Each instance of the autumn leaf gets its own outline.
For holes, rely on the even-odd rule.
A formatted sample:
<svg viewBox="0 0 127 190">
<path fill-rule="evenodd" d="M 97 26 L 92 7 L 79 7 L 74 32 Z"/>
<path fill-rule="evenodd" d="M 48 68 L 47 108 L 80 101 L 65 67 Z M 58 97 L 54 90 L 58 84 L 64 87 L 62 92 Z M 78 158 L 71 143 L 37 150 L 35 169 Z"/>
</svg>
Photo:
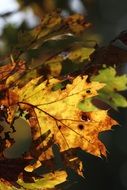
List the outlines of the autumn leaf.
<svg viewBox="0 0 127 190">
<path fill-rule="evenodd" d="M 107 66 L 105 67 L 111 67 L 109 66 L 113 67 L 116 66 L 116 68 L 123 65 L 127 62 L 127 51 L 125 49 L 118 47 L 116 47 L 116 46 L 112 41 L 108 46 L 104 47 L 97 47 L 94 52 L 90 55 L 90 60 L 91 68 L 90 66 L 88 70 L 87 68 L 87 74 L 92 75 L 97 74 L 98 70 L 103 69 L 103 65 Z"/>
<path fill-rule="evenodd" d="M 6 81 L 9 77 L 10 84 L 12 79 L 11 78 L 14 73 L 15 73 L 15 77 L 14 75 L 15 81 L 17 77 L 16 72 L 18 72 L 18 75 L 25 71 L 26 67 L 25 69 L 25 63 L 24 61 L 14 62 L 13 58 L 14 57 L 10 56 L 10 61 L 9 59 L 10 63 L 5 65 L 4 65 L 0 67 L 0 91 L 2 87 L 3 84 L 4 86 L 4 81 Z"/>
<path fill-rule="evenodd" d="M 83 16 L 78 14 L 74 14 L 76 15 L 72 15 L 70 16 L 65 20 L 69 27 L 70 27 L 71 31 L 77 34 L 79 34 L 85 30 L 83 29 L 85 29 L 91 26 L 91 24 L 86 22 Z"/>
<path fill-rule="evenodd" d="M 17 188 L 13 186 L 8 183 L 3 183 L 2 179 L 1 181 L 0 179 L 0 189 L 3 190 L 3 189 L 10 190 L 19 190 Z"/>
<path fill-rule="evenodd" d="M 31 152 L 31 156 L 40 161 L 52 158 L 53 156 L 51 145 L 54 143 L 59 144 L 60 148 L 60 152 L 73 148 L 81 147 L 79 148 L 97 156 L 106 155 L 106 150 L 103 144 L 98 138 L 98 134 L 103 131 L 111 129 L 112 126 L 118 123 L 112 119 L 107 115 L 107 111 L 103 110 L 99 110 L 91 112 L 84 112 L 78 108 L 78 104 L 83 100 L 97 95 L 97 91 L 105 85 L 97 82 L 92 82 L 90 83 L 86 82 L 87 76 L 82 77 L 78 76 L 71 81 L 71 84 L 66 85 L 65 89 L 51 90 L 56 84 L 60 83 L 60 80 L 53 78 L 47 81 L 41 82 L 41 77 L 33 79 L 22 88 L 20 89 L 16 88 L 12 89 L 13 93 L 17 94 L 19 98 L 17 103 L 21 108 L 26 110 L 30 114 L 29 121 L 31 128 L 32 132 L 33 144 Z M 49 130 L 50 132 L 46 139 L 42 141 L 41 138 L 42 135 L 47 133 Z M 30 170 L 30 166 L 26 167 L 26 171 L 31 171 L 35 168 L 40 166 L 40 163 L 39 163 Z M 36 143 L 40 138 L 40 144 Z"/>
<path fill-rule="evenodd" d="M 99 110 L 92 102 L 92 98 L 89 98 L 85 99 L 79 103 L 79 107 L 82 111 L 86 112 L 90 112 Z"/>
<path fill-rule="evenodd" d="M 117 109 L 117 107 L 125 107 L 127 106 L 127 102 L 126 98 L 119 93 L 117 92 L 122 91 L 123 91 L 127 89 L 127 77 L 126 75 L 118 76 L 116 74 L 116 70 L 112 67 L 108 67 L 110 68 L 105 68 L 100 70 L 98 75 L 94 76 L 91 77 L 91 80 L 94 81 L 102 82 L 106 84 L 103 89 L 100 90 L 98 98 L 99 98 L 110 105 L 112 107 L 115 109 Z"/>
<path fill-rule="evenodd" d="M 73 61 L 78 60 L 79 62 L 83 62 L 85 60 L 89 59 L 90 53 L 91 55 L 94 50 L 94 48 L 89 48 L 83 47 L 81 48 L 76 49 L 69 53 L 68 58 Z"/>
<path fill-rule="evenodd" d="M 67 173 L 65 171 L 61 170 L 57 171 L 53 172 L 55 173 L 50 172 L 47 174 L 42 175 L 41 178 L 35 179 L 33 177 L 33 182 L 24 182 L 22 178 L 22 174 L 20 174 L 18 179 L 15 183 L 17 184 L 15 185 L 14 183 L 12 184 L 8 182 L 3 179 L 0 179 L 0 189 L 3 190 L 5 189 L 10 190 L 25 190 L 23 189 L 32 190 L 46 190 L 54 188 L 59 184 L 65 182 L 67 177 Z M 12 173 L 13 175 L 13 172 Z"/>
<path fill-rule="evenodd" d="M 0 120 L 10 124 L 9 129 L 5 134 L 4 127 L 0 123 L 0 153 L 1 165 L 0 188 L 11 190 L 22 189 L 32 189 L 43 190 L 54 189 L 57 185 L 66 181 L 67 177 L 66 168 L 69 167 L 80 175 L 84 175 L 82 173 L 83 166 L 77 155 L 77 150 L 82 150 L 99 157 L 106 156 L 106 148 L 97 135 L 104 131 L 111 130 L 112 126 L 118 123 L 108 115 L 108 111 L 97 108 L 92 102 L 94 97 L 99 98 L 108 103 L 115 108 L 119 106 L 127 106 L 127 101 L 118 92 L 127 88 L 127 78 L 125 75 L 117 76 L 114 68 L 108 68 L 98 71 L 102 66 L 96 68 L 98 62 L 104 61 L 103 56 L 98 55 L 100 59 L 96 60 L 97 49 L 85 47 L 81 42 L 81 39 L 78 38 L 81 33 L 90 26 L 84 17 L 78 14 L 73 15 L 66 18 L 62 17 L 57 11 L 45 15 L 42 19 L 40 25 L 36 28 L 23 33 L 19 33 L 19 39 L 17 47 L 14 48 L 14 59 L 12 55 L 7 65 L 0 67 Z M 24 153 L 18 160 L 18 164 L 6 159 L 4 153 L 7 148 L 9 149 L 15 142 L 11 135 L 15 131 L 13 124 L 16 119 L 21 117 L 27 120 L 31 129 L 32 143 L 29 151 Z M 57 145 L 57 154 L 62 164 L 55 166 L 56 154 L 53 147 Z M 98 75 L 91 77 L 91 83 L 89 79 L 88 67 L 94 74 L 100 73 Z M 37 168 L 44 170 L 41 175 L 36 175 Z M 26 61 L 19 61 L 20 56 L 25 54 Z M 11 170 L 10 167 L 14 167 L 13 174 L 13 179 L 10 174 Z M 70 73 L 74 71 L 78 71 L 78 76 Z M 101 48 L 102 52 L 105 54 L 105 48 Z M 86 75 L 79 75 L 85 71 Z M 113 62 L 111 55 L 109 61 Z M 5 170 L 9 171 L 5 176 Z M 44 167 L 46 167 L 46 173 Z M 15 164 L 19 166 L 18 168 Z"/>
<path fill-rule="evenodd" d="M 47 14 L 45 14 L 40 23 L 37 27 L 29 31 L 19 32 L 18 36 L 18 40 L 17 47 L 14 47 L 13 53 L 15 58 L 16 59 L 17 59 L 24 53 L 26 53 L 26 50 L 32 49 L 36 49 L 43 45 L 45 42 L 50 41 L 58 40 L 63 38 L 64 40 L 64 37 L 69 36 L 77 35 L 83 32 L 84 32 L 85 29 L 89 28 L 90 25 L 83 16 L 79 14 L 75 14 L 66 18 L 63 17 L 59 12 L 60 11 L 52 11 L 51 13 Z"/>
<path fill-rule="evenodd" d="M 23 182 L 23 180 L 22 179 L 18 179 L 17 183 L 22 187 L 28 190 L 46 190 L 54 188 L 56 186 L 61 183 L 65 182 L 67 177 L 67 173 L 64 171 L 55 171 L 53 174 L 52 172 L 47 174 L 43 175 L 41 179 L 37 179 L 32 182 L 34 183 L 27 183 Z"/>
</svg>

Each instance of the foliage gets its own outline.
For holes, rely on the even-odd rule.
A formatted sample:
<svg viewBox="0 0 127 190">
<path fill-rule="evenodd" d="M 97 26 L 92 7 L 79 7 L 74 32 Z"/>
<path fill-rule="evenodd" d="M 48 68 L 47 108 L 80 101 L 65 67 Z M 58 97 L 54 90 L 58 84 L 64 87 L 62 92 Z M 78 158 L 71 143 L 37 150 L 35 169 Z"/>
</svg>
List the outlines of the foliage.
<svg viewBox="0 0 127 190">
<path fill-rule="evenodd" d="M 106 102 L 107 103 L 115 109 L 117 109 L 117 107 L 126 107 L 127 105 L 127 100 L 123 96 L 116 92 L 121 91 L 122 91 L 127 89 L 127 76 L 125 75 L 120 76 L 116 76 L 116 72 L 115 68 L 111 67 L 109 67 L 102 70 L 100 70 L 98 75 L 92 77 L 91 79 L 94 81 L 102 82 L 106 84 L 106 85 L 103 89 L 99 94 L 99 98 Z"/>
<path fill-rule="evenodd" d="M 82 34 L 90 25 L 83 16 L 76 14 L 64 19 L 57 10 L 50 14 L 46 14 L 37 28 L 19 34 L 17 45 L 13 48 L 9 58 L 6 61 L 7 63 L 0 67 L 0 133 L 1 131 L 0 141 L 1 177 L 0 188 L 15 189 L 24 189 L 28 190 L 33 189 L 61 189 L 61 184 L 67 180 L 67 168 L 69 167 L 83 177 L 83 170 L 82 163 L 77 155 L 77 150 L 80 149 L 94 155 L 99 157 L 106 156 L 106 149 L 103 143 L 99 140 L 98 136 L 100 132 L 110 130 L 113 125 L 118 125 L 116 121 L 108 115 L 108 110 L 98 108 L 98 105 L 93 103 L 94 98 L 100 99 L 109 104 L 110 107 L 116 108 L 120 106 L 127 107 L 127 100 L 117 91 L 126 90 L 127 86 L 127 77 L 124 75 L 117 77 L 115 67 L 109 67 L 108 62 L 103 69 L 103 63 L 97 64 L 96 53 L 101 52 L 102 48 L 87 48 L 82 42 Z M 16 141 L 11 137 L 16 131 L 14 125 L 15 119 L 22 117 L 29 123 L 31 128 L 32 142 L 31 146 L 28 152 L 24 153 L 19 159 L 12 159 L 5 158 L 4 151 L 12 146 Z M 9 170 L 12 165 L 14 170 L 11 174 L 4 175 L 5 168 Z M 10 130 L 6 132 L 3 122 L 10 124 Z M 54 163 L 54 159 L 58 159 L 60 163 Z M 40 168 L 42 168 L 41 174 L 36 171 Z"/>
</svg>

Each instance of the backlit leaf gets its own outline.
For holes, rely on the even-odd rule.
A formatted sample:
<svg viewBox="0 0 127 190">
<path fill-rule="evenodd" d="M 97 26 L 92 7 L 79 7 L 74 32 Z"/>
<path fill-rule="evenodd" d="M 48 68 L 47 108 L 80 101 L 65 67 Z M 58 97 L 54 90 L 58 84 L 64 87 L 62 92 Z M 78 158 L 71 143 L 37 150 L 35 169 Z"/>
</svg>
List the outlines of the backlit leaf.
<svg viewBox="0 0 127 190">
<path fill-rule="evenodd" d="M 40 137 L 40 135 L 46 133 L 49 129 L 51 132 L 50 136 L 41 144 L 37 148 L 32 150 L 32 155 L 36 156 L 37 153 L 39 161 L 42 161 L 45 159 L 49 159 L 53 157 L 53 155 L 51 147 L 47 148 L 44 153 L 39 153 L 38 150 L 47 146 L 48 142 L 53 138 L 55 143 L 59 144 L 61 152 L 67 150 L 71 148 L 75 148 L 79 147 L 84 150 L 88 152 L 97 156 L 106 155 L 106 150 L 104 146 L 98 138 L 98 134 L 102 131 L 108 130 L 117 123 L 107 115 L 107 111 L 101 110 L 96 110 L 92 112 L 87 113 L 80 110 L 78 106 L 81 100 L 89 98 L 97 95 L 97 91 L 105 85 L 97 82 L 86 83 L 87 76 L 81 77 L 79 76 L 72 80 L 72 84 L 67 84 L 65 89 L 52 90 L 54 85 L 60 82 L 58 79 L 53 78 L 47 81 L 42 82 L 40 77 L 32 80 L 21 89 L 14 89 L 14 91 L 19 97 L 19 105 L 23 108 L 21 109 L 26 109 L 30 113 L 34 115 L 29 119 L 31 127 L 34 129 L 33 138 L 34 141 Z M 38 124 L 41 130 L 37 129 Z M 30 166 L 26 170 L 28 171 Z"/>
<path fill-rule="evenodd" d="M 123 96 L 118 93 L 120 91 L 126 90 L 127 88 L 127 75 L 117 76 L 116 74 L 116 70 L 112 67 L 108 67 L 110 68 L 107 68 L 100 70 L 98 75 L 94 76 L 91 77 L 91 80 L 94 81 L 102 82 L 106 84 L 103 89 L 100 90 L 99 97 L 100 98 L 105 102 L 107 103 L 114 108 L 117 109 L 117 107 L 126 107 L 127 105 L 127 101 Z"/>
</svg>

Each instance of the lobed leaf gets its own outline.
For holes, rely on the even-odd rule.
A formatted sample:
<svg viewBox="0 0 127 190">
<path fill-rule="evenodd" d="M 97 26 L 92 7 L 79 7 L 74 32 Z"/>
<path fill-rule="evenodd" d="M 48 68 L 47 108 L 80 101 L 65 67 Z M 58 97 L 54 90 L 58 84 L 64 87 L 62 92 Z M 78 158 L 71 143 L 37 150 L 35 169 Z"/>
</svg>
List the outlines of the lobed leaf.
<svg viewBox="0 0 127 190">
<path fill-rule="evenodd" d="M 116 74 L 116 70 L 112 67 L 108 67 L 110 68 L 105 68 L 100 70 L 98 75 L 94 76 L 91 77 L 91 81 L 95 81 L 102 82 L 106 84 L 104 88 L 100 90 L 99 96 L 98 97 L 115 109 L 117 109 L 117 107 L 125 107 L 127 106 L 127 102 L 126 98 L 119 94 L 119 93 L 117 92 L 122 91 L 127 89 L 127 77 L 126 75 L 118 76 Z"/>
<path fill-rule="evenodd" d="M 84 98 L 86 99 L 97 95 L 97 91 L 105 85 L 97 82 L 86 83 L 87 76 L 82 77 L 78 76 L 70 82 L 72 83 L 66 85 L 65 89 L 52 90 L 54 85 L 61 82 L 57 79 L 52 78 L 47 81 L 42 82 L 40 77 L 32 80 L 21 89 L 14 89 L 14 91 L 19 97 L 19 104 L 22 108 L 26 110 L 33 115 L 29 118 L 30 125 L 33 129 L 34 126 L 33 140 L 33 144 L 42 134 L 45 134 L 48 130 L 52 133 L 42 142 L 34 150 L 32 146 L 32 154 L 34 157 L 38 156 L 38 160 L 42 161 L 53 157 L 52 149 L 50 145 L 48 148 L 48 142 L 59 144 L 61 152 L 69 149 L 78 147 L 97 156 L 106 155 L 106 150 L 104 146 L 98 138 L 98 134 L 102 131 L 111 129 L 112 126 L 118 123 L 112 119 L 107 115 L 107 111 L 101 110 L 97 110 L 89 112 L 89 113 L 81 111 L 78 107 L 78 105 Z M 31 166 L 26 167 L 26 171 L 31 171 Z M 44 150 L 44 147 L 47 147 L 44 152 L 38 150 Z M 32 109 L 34 111 L 29 111 Z"/>
</svg>

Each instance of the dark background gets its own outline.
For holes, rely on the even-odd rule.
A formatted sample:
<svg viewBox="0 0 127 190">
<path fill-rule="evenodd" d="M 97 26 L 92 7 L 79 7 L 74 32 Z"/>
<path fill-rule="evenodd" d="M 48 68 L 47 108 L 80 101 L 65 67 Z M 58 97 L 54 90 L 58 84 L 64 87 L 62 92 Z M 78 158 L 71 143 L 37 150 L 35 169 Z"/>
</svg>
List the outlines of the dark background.
<svg viewBox="0 0 127 190">
<path fill-rule="evenodd" d="M 19 1 L 19 9 L 11 12 L 10 11 L 3 13 L 2 11 L 0 18 L 5 24 L 2 30 L 0 38 L 0 55 L 3 56 L 10 50 L 11 45 L 15 42 L 13 37 L 19 28 L 23 27 L 27 28 L 35 26 L 38 22 L 38 17 L 42 16 L 47 12 L 52 11 L 55 7 L 62 9 L 63 15 L 68 15 L 74 12 L 78 12 L 88 16 L 87 17 L 88 21 L 92 23 L 92 28 L 85 34 L 84 39 L 88 39 L 95 40 L 98 44 L 106 46 L 109 42 L 113 39 L 122 31 L 127 29 L 127 0 L 63 0 L 38 0 L 34 1 L 30 0 Z M 127 116 L 127 109 L 120 108 L 117 113 L 111 109 L 110 113 L 120 124 L 120 126 L 114 127 L 111 131 L 100 134 L 99 138 L 103 141 L 106 146 L 108 151 L 107 158 L 98 158 L 81 151 L 79 152 L 79 156 L 83 162 L 84 166 L 84 173 L 85 179 L 80 178 L 75 174 L 71 175 L 70 180 L 78 182 L 67 189 L 79 190 L 105 190 L 109 189 L 116 190 L 127 190 Z M 26 13 L 27 8 L 28 9 L 32 10 L 36 18 L 36 22 L 34 21 L 33 25 L 24 20 L 20 25 L 14 25 L 12 21 L 11 23 L 7 20 L 13 15 L 23 11 Z M 119 68 L 122 73 L 126 73 L 126 63 Z M 23 142 L 24 144 L 29 140 L 21 138 L 18 146 L 20 147 Z M 17 24 L 19 21 L 17 19 Z M 24 134 L 27 132 L 25 130 Z M 15 152 L 15 150 L 12 151 Z"/>
</svg>

